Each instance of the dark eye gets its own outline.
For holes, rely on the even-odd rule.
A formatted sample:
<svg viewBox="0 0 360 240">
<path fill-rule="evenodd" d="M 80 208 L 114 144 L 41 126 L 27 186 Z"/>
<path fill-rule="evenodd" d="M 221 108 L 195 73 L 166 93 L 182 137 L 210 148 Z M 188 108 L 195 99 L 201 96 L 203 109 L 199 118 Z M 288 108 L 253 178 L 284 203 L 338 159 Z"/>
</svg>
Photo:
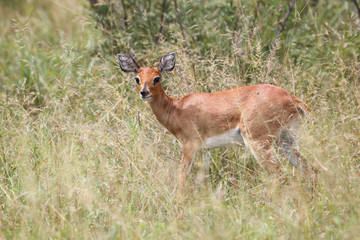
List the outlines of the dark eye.
<svg viewBox="0 0 360 240">
<path fill-rule="evenodd" d="M 157 76 L 157 78 L 156 76 L 153 80 L 153 83 L 154 85 L 158 83 L 159 83 L 160 79 L 161 78 Z"/>
<path fill-rule="evenodd" d="M 140 85 L 140 79 L 137 77 L 135 77 L 135 80 L 138 85 Z"/>
</svg>

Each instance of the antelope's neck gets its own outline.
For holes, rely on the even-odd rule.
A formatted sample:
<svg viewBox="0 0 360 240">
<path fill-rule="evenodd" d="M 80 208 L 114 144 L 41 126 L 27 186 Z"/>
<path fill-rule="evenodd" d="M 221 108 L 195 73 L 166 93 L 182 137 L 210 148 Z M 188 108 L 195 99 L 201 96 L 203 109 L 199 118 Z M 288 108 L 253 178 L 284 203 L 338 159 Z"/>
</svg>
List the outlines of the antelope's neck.
<svg viewBox="0 0 360 240">
<path fill-rule="evenodd" d="M 174 113 L 175 114 L 177 113 L 175 103 L 177 100 L 168 96 L 164 91 L 162 88 L 160 92 L 155 99 L 149 103 L 152 110 L 158 121 L 173 134 L 175 135 L 174 130 L 174 122 L 172 121 Z"/>
</svg>

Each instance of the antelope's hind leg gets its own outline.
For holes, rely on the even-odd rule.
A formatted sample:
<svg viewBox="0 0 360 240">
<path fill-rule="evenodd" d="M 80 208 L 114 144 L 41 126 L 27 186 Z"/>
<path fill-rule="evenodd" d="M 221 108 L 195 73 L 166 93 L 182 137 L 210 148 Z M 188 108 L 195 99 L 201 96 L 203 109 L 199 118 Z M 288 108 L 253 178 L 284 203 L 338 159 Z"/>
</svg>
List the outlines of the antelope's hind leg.
<svg viewBox="0 0 360 240">
<path fill-rule="evenodd" d="M 299 149 L 294 137 L 289 130 L 283 130 L 281 133 L 277 142 L 278 142 L 280 152 L 289 162 L 292 166 L 296 167 L 300 167 L 299 164 L 299 159 L 296 153 L 299 153 Z M 299 168 L 303 174 L 305 174 L 303 170 L 304 169 Z"/>
<path fill-rule="evenodd" d="M 260 166 L 271 175 L 276 175 L 276 174 L 280 176 L 282 172 L 280 166 L 276 160 L 274 156 L 275 149 L 274 148 L 272 141 L 272 139 L 268 137 L 261 139 L 248 139 L 246 145 L 249 147 L 252 154 L 255 158 Z"/>
<path fill-rule="evenodd" d="M 295 132 L 289 129 L 283 129 L 280 134 L 277 141 L 280 153 L 288 160 L 291 165 L 299 169 L 304 176 L 308 182 L 309 188 L 311 184 L 311 181 L 316 182 L 316 178 L 317 170 L 303 157 L 295 140 L 296 136 Z"/>
</svg>

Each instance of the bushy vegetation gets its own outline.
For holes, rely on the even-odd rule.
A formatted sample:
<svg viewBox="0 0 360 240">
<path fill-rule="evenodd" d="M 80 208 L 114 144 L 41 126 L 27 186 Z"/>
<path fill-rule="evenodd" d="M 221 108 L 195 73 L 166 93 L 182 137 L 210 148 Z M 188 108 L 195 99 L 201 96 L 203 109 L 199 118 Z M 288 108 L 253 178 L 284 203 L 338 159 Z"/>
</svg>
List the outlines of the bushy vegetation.
<svg viewBox="0 0 360 240">
<path fill-rule="evenodd" d="M 290 12 L 286 1 L 182 1 L 148 1 L 119 0 L 99 1 L 91 7 L 94 1 L 0 0 L 0 238 L 12 239 L 211 239 L 356 239 L 360 234 L 360 172 L 360 58 L 360 18 L 354 1 L 297 1 Z M 199 154 L 190 176 L 188 190 L 181 201 L 177 201 L 176 194 L 178 172 L 181 150 L 177 141 L 159 125 L 147 104 L 139 100 L 132 76 L 120 72 L 114 55 L 119 52 L 133 55 L 143 65 L 155 65 L 161 56 L 176 51 L 177 63 L 175 70 L 165 75 L 163 84 L 169 96 L 178 97 L 198 91 L 214 91 L 260 83 L 269 83 L 277 85 L 296 95 L 314 109 L 315 114 L 308 119 L 300 137 L 302 153 L 321 170 L 315 192 L 310 191 L 300 173 L 284 162 L 283 169 L 290 178 L 286 185 L 272 185 L 245 148 L 216 149 L 202 152 L 211 156 L 210 175 L 205 175 L 201 169 L 203 155 Z"/>
</svg>

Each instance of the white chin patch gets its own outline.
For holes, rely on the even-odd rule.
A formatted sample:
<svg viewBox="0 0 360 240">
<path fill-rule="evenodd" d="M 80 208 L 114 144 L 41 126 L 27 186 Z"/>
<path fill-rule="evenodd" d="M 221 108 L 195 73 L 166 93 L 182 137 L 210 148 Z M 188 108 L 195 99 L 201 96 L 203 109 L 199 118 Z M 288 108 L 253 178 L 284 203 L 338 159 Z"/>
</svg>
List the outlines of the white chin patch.
<svg viewBox="0 0 360 240">
<path fill-rule="evenodd" d="M 140 100 L 146 101 L 150 101 L 152 98 L 152 96 L 142 97 L 143 96 L 139 97 L 142 99 Z"/>
</svg>

